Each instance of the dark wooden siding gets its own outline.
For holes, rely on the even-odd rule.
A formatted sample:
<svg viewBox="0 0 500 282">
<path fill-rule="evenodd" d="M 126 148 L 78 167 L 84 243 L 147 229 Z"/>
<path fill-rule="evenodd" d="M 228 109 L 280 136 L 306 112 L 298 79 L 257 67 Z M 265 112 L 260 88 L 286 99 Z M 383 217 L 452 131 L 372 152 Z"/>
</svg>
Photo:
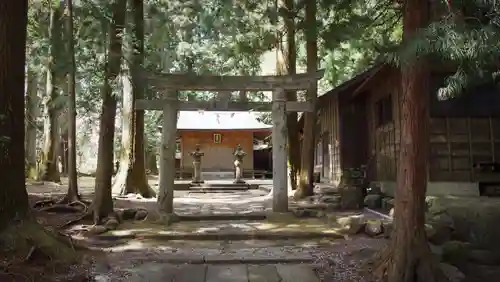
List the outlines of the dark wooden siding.
<svg viewBox="0 0 500 282">
<path fill-rule="evenodd" d="M 321 147 L 321 177 L 324 181 L 336 184 L 340 181 L 341 171 L 340 137 L 339 122 L 339 103 L 336 95 L 325 97 L 320 97 L 321 101 L 319 109 L 319 130 L 317 137 L 318 144 L 317 148 Z"/>
<path fill-rule="evenodd" d="M 401 90 L 398 71 L 389 72 L 385 70 L 378 74 L 355 95 L 353 95 L 354 89 L 329 97 L 321 97 L 319 133 L 317 141 L 322 142 L 323 166 L 329 165 L 328 169 L 322 169 L 323 177 L 334 183 L 340 179 L 342 169 L 366 164 L 368 168 L 367 175 L 370 181 L 395 181 L 400 148 L 400 124 Z M 480 162 L 500 162 L 500 91 L 492 85 L 471 88 L 457 98 L 438 100 L 437 90 L 443 83 L 443 74 L 434 74 L 431 83 L 430 115 L 429 181 L 456 181 L 460 182 L 475 181 L 500 181 L 500 173 L 490 172 L 478 172 L 473 166 Z M 381 112 L 378 102 L 390 98 L 392 106 L 391 118 Z M 380 123 L 381 115 L 384 120 Z"/>
<path fill-rule="evenodd" d="M 369 148 L 370 154 L 368 175 L 370 180 L 383 181 L 395 181 L 396 177 L 400 143 L 400 120 L 399 116 L 400 108 L 400 90 L 399 83 L 393 83 L 400 79 L 391 73 L 392 78 L 372 82 L 370 88 L 366 91 L 368 96 L 367 102 L 369 137 Z M 386 105 L 387 100 L 392 107 L 389 121 L 385 115 L 384 122 L 381 122 L 380 105 L 382 104 Z M 389 75 L 387 72 L 383 75 Z"/>
</svg>

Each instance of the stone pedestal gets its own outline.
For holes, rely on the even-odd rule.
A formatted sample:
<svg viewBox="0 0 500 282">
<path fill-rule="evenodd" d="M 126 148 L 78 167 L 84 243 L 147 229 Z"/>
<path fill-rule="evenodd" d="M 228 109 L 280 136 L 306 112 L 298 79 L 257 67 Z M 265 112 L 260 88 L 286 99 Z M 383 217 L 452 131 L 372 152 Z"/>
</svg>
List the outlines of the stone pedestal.
<svg viewBox="0 0 500 282">
<path fill-rule="evenodd" d="M 200 184 L 204 183 L 204 180 L 202 180 L 201 175 L 201 162 L 194 161 L 193 164 L 194 171 L 193 172 L 193 177 L 192 184 Z"/>
</svg>

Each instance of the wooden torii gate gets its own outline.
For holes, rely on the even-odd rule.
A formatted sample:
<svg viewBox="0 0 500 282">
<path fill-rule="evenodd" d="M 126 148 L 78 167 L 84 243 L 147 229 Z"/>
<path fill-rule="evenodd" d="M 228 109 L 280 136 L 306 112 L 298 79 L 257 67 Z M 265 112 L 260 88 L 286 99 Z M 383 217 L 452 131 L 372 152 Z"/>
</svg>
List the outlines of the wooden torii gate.
<svg viewBox="0 0 500 282">
<path fill-rule="evenodd" d="M 272 206 L 273 212 L 283 213 L 288 211 L 287 141 L 286 112 L 310 112 L 314 110 L 314 106 L 309 102 L 286 101 L 285 90 L 291 90 L 295 91 L 308 89 L 324 76 L 324 70 L 320 70 L 314 73 L 310 73 L 280 76 L 221 76 L 186 74 L 142 73 L 143 80 L 157 90 L 163 93 L 163 99 L 149 100 L 135 100 L 135 110 L 163 110 L 162 143 L 160 153 L 160 168 L 158 202 L 160 214 L 168 220 L 175 217 L 173 207 L 175 172 L 175 151 L 177 128 L 177 117 L 178 111 L 247 111 L 272 112 L 272 119 L 273 123 L 272 134 L 273 182 L 273 202 Z M 178 91 L 212 91 L 222 93 L 227 93 L 233 91 L 272 91 L 272 102 L 249 102 L 245 101 L 231 102 L 227 100 L 201 101 L 178 101 Z"/>
</svg>

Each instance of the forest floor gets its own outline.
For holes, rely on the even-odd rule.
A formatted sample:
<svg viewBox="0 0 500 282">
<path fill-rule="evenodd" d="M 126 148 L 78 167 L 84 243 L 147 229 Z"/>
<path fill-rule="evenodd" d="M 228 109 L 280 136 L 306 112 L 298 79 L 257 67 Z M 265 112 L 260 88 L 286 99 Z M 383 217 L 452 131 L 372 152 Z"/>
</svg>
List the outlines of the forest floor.
<svg viewBox="0 0 500 282">
<path fill-rule="evenodd" d="M 2 281 L 81 281 L 82 274 L 93 277 L 94 281 L 143 281 L 242 282 L 266 281 L 303 282 L 336 281 L 366 281 L 360 269 L 362 263 L 387 244 L 387 240 L 359 235 L 344 237 L 335 233 L 334 227 L 316 218 L 308 218 L 279 223 L 262 220 L 193 220 L 176 223 L 170 227 L 159 226 L 148 220 L 125 221 L 117 230 L 97 236 L 85 237 L 77 232 L 91 222 L 79 222 L 66 231 L 70 232 L 76 241 L 80 240 L 93 250 L 86 252 L 87 262 L 70 270 L 62 268 L 39 272 L 43 268 L 31 269 L 40 276 L 30 279 L 0 279 Z M 175 210 L 176 214 L 202 217 L 206 215 L 238 214 L 243 216 L 268 211 L 271 199 L 265 191 L 255 190 L 235 193 L 208 194 L 193 194 L 183 191 L 175 191 Z M 41 185 L 27 185 L 31 203 L 44 198 L 63 196 L 67 188 L 63 178 L 63 185 L 48 183 Z M 153 214 L 156 208 L 156 200 L 129 195 L 123 198 L 115 198 L 115 208 L 142 208 Z M 38 211 L 37 218 L 46 226 L 54 228 L 81 215 L 73 213 L 49 213 Z M 93 192 L 94 178 L 82 177 L 79 181 L 79 190 L 83 197 L 90 200 Z M 157 181 L 151 176 L 151 184 L 154 189 Z"/>
</svg>

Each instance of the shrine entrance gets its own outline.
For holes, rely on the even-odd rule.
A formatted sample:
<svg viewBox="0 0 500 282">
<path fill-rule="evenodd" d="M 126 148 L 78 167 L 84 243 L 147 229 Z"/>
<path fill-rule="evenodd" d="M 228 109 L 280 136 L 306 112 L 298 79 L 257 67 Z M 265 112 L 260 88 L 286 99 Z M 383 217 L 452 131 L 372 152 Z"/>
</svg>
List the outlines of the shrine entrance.
<svg viewBox="0 0 500 282">
<path fill-rule="evenodd" d="M 285 91 L 289 90 L 296 91 L 309 89 L 324 75 L 324 69 L 313 73 L 278 76 L 222 76 L 186 74 L 158 74 L 142 73 L 143 80 L 163 95 L 162 99 L 150 100 L 135 100 L 135 110 L 163 110 L 162 133 L 162 143 L 160 153 L 160 168 L 158 202 L 160 214 L 168 220 L 175 216 L 173 206 L 175 179 L 176 174 L 175 163 L 177 127 L 177 119 L 178 111 L 241 111 L 272 112 L 272 148 L 273 170 L 272 208 L 273 212 L 283 213 L 288 211 L 288 192 L 287 153 L 287 129 L 286 124 L 287 112 L 313 112 L 314 106 L 309 102 L 286 101 Z M 232 91 L 272 91 L 272 102 L 252 102 L 242 101 L 234 102 L 230 101 L 230 95 Z M 212 91 L 220 93 L 218 99 L 211 101 L 180 101 L 178 95 L 179 91 Z"/>
</svg>

